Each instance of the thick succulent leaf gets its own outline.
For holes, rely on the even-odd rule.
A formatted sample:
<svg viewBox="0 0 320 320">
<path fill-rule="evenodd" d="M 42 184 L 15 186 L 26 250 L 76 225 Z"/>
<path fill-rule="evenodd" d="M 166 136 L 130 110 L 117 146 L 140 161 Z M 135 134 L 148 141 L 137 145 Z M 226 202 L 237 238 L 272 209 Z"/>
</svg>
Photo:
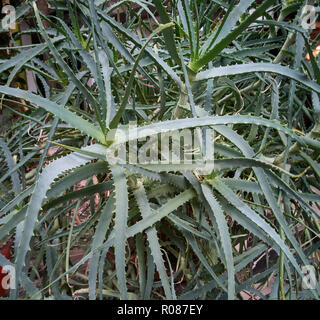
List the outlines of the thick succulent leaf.
<svg viewBox="0 0 320 320">
<path fill-rule="evenodd" d="M 52 181 L 61 174 L 66 171 L 82 165 L 92 160 L 91 157 L 74 154 L 71 154 L 67 156 L 54 161 L 47 166 L 43 171 L 37 182 L 26 212 L 26 219 L 24 220 L 23 229 L 17 252 L 16 261 L 16 269 L 17 275 L 20 275 L 23 269 L 27 252 L 30 250 L 30 241 L 34 231 L 34 227 L 36 223 L 41 206 Z M 99 151 L 103 150 L 103 147 L 99 145 L 94 145 L 84 148 L 84 150 L 95 151 Z M 17 276 L 17 284 L 20 279 Z"/>
<path fill-rule="evenodd" d="M 53 114 L 62 120 L 68 123 L 73 127 L 83 132 L 103 143 L 106 141 L 104 135 L 100 129 L 74 113 L 62 107 L 56 103 L 51 101 L 50 100 L 21 89 L 12 88 L 4 86 L 0 86 L 0 92 L 4 94 L 16 97 L 27 101 L 40 107 Z"/>
<path fill-rule="evenodd" d="M 226 223 L 226 218 L 218 202 L 215 198 L 210 188 L 206 184 L 202 184 L 202 190 L 204 195 L 214 214 L 218 228 L 218 233 L 224 253 L 225 257 L 227 273 L 228 273 L 228 300 L 234 300 L 235 296 L 235 275 L 233 257 L 231 241 L 227 221 Z"/>
<path fill-rule="evenodd" d="M 233 115 L 229 116 L 222 116 L 191 118 L 173 120 L 165 121 L 130 129 L 121 128 L 122 134 L 117 137 L 114 142 L 115 145 L 134 140 L 144 138 L 161 133 L 163 134 L 169 132 L 188 128 L 192 128 L 204 126 L 213 126 L 231 124 L 249 124 L 254 123 L 263 126 L 272 128 L 284 133 L 299 141 L 301 140 L 295 133 L 279 123 L 278 121 L 265 119 L 266 118 L 244 115 Z"/>
<path fill-rule="evenodd" d="M 287 237 L 290 241 L 294 247 L 302 261 L 306 265 L 308 264 L 308 260 L 303 253 L 293 234 L 283 216 L 282 212 L 279 207 L 275 199 L 270 185 L 268 182 L 265 172 L 260 168 L 253 168 L 259 182 L 260 186 L 263 191 L 266 198 L 273 212 L 284 231 Z M 231 141 L 236 144 L 246 157 L 250 158 L 254 157 L 254 152 L 244 139 L 232 130 L 224 126 L 220 126 L 217 130 Z M 301 269 L 296 262 L 293 264 L 299 274 L 303 276 Z M 292 262 L 296 260 L 291 261 L 292 256 L 287 258 Z"/>
<path fill-rule="evenodd" d="M 100 246 L 101 246 L 105 238 L 107 232 L 109 228 L 115 207 L 115 200 L 112 194 L 107 201 L 103 209 L 97 225 L 96 229 L 91 245 L 92 251 Z M 95 252 L 92 257 L 89 261 L 89 300 L 95 300 L 96 285 L 96 281 L 98 270 L 98 264 L 100 255 L 99 252 Z"/>
<path fill-rule="evenodd" d="M 154 227 L 146 230 L 147 238 L 149 243 L 150 251 L 153 257 L 154 262 L 159 273 L 160 278 L 166 295 L 166 299 L 171 300 L 173 299 L 172 291 L 174 288 L 171 289 L 170 286 L 169 279 L 167 275 L 167 271 L 165 267 L 157 234 L 156 228 Z M 142 183 L 140 183 L 137 188 L 134 192 L 142 217 L 145 218 L 153 214 L 147 197 L 145 191 L 144 187 Z"/>
<path fill-rule="evenodd" d="M 124 169 L 118 166 L 112 166 L 110 167 L 115 187 L 115 209 L 116 207 L 114 234 L 115 258 L 116 270 L 118 281 L 121 298 L 125 300 L 128 299 L 126 280 L 126 261 L 125 257 L 126 251 L 127 227 L 128 211 L 128 196 L 127 183 L 126 178 L 124 173 Z"/>
<path fill-rule="evenodd" d="M 317 83 L 310 79 L 306 76 L 288 67 L 270 63 L 250 63 L 248 64 L 239 64 L 230 66 L 213 68 L 212 69 L 203 71 L 198 73 L 195 78 L 195 81 L 200 81 L 223 76 L 230 76 L 235 75 L 252 72 L 268 72 L 278 74 L 289 78 L 301 83 L 301 84 L 318 93 L 320 93 L 320 87 Z"/>
<path fill-rule="evenodd" d="M 13 190 L 16 196 L 19 194 L 21 189 L 20 180 L 18 173 L 16 170 L 14 170 L 15 165 L 12 154 L 10 150 L 7 145 L 3 139 L 0 139 L 0 146 L 3 151 L 9 171 L 12 170 L 11 174 L 10 172 L 13 188 Z"/>
</svg>

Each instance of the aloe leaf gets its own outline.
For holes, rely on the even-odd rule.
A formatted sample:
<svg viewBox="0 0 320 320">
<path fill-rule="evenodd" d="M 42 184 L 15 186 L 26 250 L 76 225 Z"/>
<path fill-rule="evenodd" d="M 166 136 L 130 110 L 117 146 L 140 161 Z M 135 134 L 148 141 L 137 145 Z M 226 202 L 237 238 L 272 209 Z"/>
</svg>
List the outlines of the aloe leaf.
<svg viewBox="0 0 320 320">
<path fill-rule="evenodd" d="M 22 167 L 33 157 L 34 157 L 37 152 L 37 151 L 33 152 L 30 152 L 29 154 L 16 164 L 14 164 L 13 159 L 12 157 L 11 159 L 13 163 L 8 162 L 10 158 L 6 158 L 6 160 L 8 164 L 9 169 L 7 173 L 0 178 L 0 183 L 1 183 L 10 176 L 12 177 L 14 189 L 16 194 L 21 191 L 21 186 L 19 186 L 20 182 L 19 175 L 17 171 Z M 9 150 L 6 150 L 5 153 L 6 155 Z M 0 140 L 0 146 L 3 141 Z M 3 146 L 3 150 L 5 150 L 4 145 Z M 16 189 L 17 187 L 18 185 L 18 189 Z"/>
<path fill-rule="evenodd" d="M 320 93 L 320 86 L 315 82 L 304 75 L 288 67 L 270 63 L 251 63 L 247 64 L 239 64 L 230 66 L 214 68 L 200 72 L 195 76 L 195 81 L 199 81 L 224 76 L 236 75 L 251 72 L 268 72 L 278 74 L 289 78 L 301 83 L 310 89 Z"/>
<path fill-rule="evenodd" d="M 30 186 L 22 191 L 17 195 L 3 207 L 0 210 L 0 217 L 4 215 L 8 212 L 12 210 L 14 207 L 20 203 L 33 192 L 34 188 L 34 186 Z"/>
<path fill-rule="evenodd" d="M 101 217 L 100 216 L 93 239 L 91 245 L 92 250 L 93 250 L 102 245 L 103 242 L 110 225 L 113 214 L 112 214 L 114 210 L 115 206 L 115 200 L 112 194 L 102 209 Z M 98 272 L 99 252 L 95 252 L 89 262 L 89 299 L 91 300 L 95 299 L 96 284 L 97 272 Z"/>
<path fill-rule="evenodd" d="M 93 106 L 95 110 L 96 116 L 102 131 L 106 130 L 105 129 L 105 125 L 101 122 L 101 118 L 98 112 L 97 107 L 97 102 L 96 100 L 89 90 L 83 85 L 81 81 L 80 82 L 69 66 L 63 59 L 58 51 L 53 44 L 51 40 L 48 36 L 43 26 L 36 3 L 33 3 L 33 7 L 37 21 L 39 27 L 45 40 L 49 47 L 55 58 L 63 68 L 63 69 L 70 78 L 76 85 L 86 98 Z"/>
<path fill-rule="evenodd" d="M 150 251 L 153 257 L 153 259 L 159 273 L 163 288 L 164 288 L 166 299 L 171 300 L 173 299 L 170 286 L 169 280 L 167 275 L 167 271 L 165 267 L 157 234 L 155 227 L 146 230 L 147 238 L 149 243 Z M 148 201 L 143 184 L 141 181 L 136 190 L 135 188 L 134 194 L 136 198 L 142 217 L 145 218 L 152 214 L 152 210 Z"/>
<path fill-rule="evenodd" d="M 258 224 L 253 223 L 251 219 L 247 216 L 243 215 L 241 211 L 233 206 L 222 196 L 218 194 L 216 196 L 224 211 L 228 213 L 228 215 L 247 230 L 265 243 L 274 248 L 277 252 L 279 251 L 278 247 L 279 247 L 277 243 L 271 238 L 268 235 Z"/>
<path fill-rule="evenodd" d="M 306 160 L 313 169 L 315 173 L 318 178 L 319 180 L 320 178 L 320 166 L 318 162 L 314 160 L 309 156 L 305 153 L 304 152 L 300 152 L 300 154 L 302 157 L 302 158 Z"/>
<path fill-rule="evenodd" d="M 191 53 L 191 59 L 192 59 L 197 56 L 195 33 L 193 22 L 191 15 L 190 5 L 189 4 L 189 0 L 178 0 L 177 6 L 179 14 L 179 16 L 181 19 L 182 23 L 185 33 L 189 36 Z"/>
<path fill-rule="evenodd" d="M 144 44 L 138 38 L 119 23 L 113 19 L 104 12 L 98 8 L 97 12 L 100 17 L 111 25 L 121 33 L 127 37 L 137 45 L 142 48 Z M 180 88 L 184 87 L 183 86 L 182 82 L 178 76 L 175 72 L 164 60 L 159 57 L 159 55 L 155 54 L 153 50 L 147 47 L 145 50 L 148 55 L 174 80 L 179 87 Z"/>
<path fill-rule="evenodd" d="M 201 252 L 197 243 L 194 236 L 192 235 L 188 232 L 184 231 L 184 234 L 188 240 L 192 248 L 197 255 L 199 259 L 216 282 L 226 293 L 228 290 L 223 283 L 215 273 L 212 269 L 212 268 L 207 261 L 204 256 Z"/>
<path fill-rule="evenodd" d="M 127 234 L 128 203 L 128 195 L 126 178 L 124 173 L 124 169 L 118 166 L 111 166 L 111 170 L 115 187 L 115 205 L 116 209 L 115 224 L 114 230 L 115 232 L 115 236 L 114 240 L 115 250 L 116 270 L 121 298 L 125 300 L 128 299 L 126 280 L 126 272 L 125 253 Z"/>
<path fill-rule="evenodd" d="M 292 232 L 289 228 L 277 203 L 272 192 L 270 185 L 267 180 L 266 174 L 264 173 L 263 169 L 259 168 L 253 168 L 254 171 L 258 179 L 260 186 L 263 191 L 266 198 L 281 227 L 282 227 L 287 237 L 290 241 L 294 247 L 304 264 L 308 265 L 308 260 L 304 255 L 299 245 L 294 237 Z M 237 145 L 246 157 L 252 158 L 254 156 L 254 152 L 248 144 L 239 135 L 229 128 L 222 126 L 215 130 L 217 130 L 231 141 Z M 299 274 L 303 276 L 301 269 L 296 262 L 294 264 L 290 257 L 286 254 L 288 258 L 293 264 Z"/>
<path fill-rule="evenodd" d="M 5 156 L 6 162 L 8 167 L 12 172 L 10 173 L 13 186 L 13 190 L 16 196 L 19 194 L 21 189 L 20 180 L 18 173 L 17 174 L 16 169 L 14 169 L 16 166 L 14 162 L 13 157 L 10 150 L 7 145 L 3 139 L 0 139 L 0 146 L 2 149 Z M 4 178 L 1 179 L 4 180 Z"/>
<path fill-rule="evenodd" d="M 156 214 L 154 214 L 145 218 L 133 225 L 127 228 L 126 234 L 126 238 L 134 237 L 138 233 L 140 233 L 149 228 L 175 210 L 193 198 L 195 195 L 194 190 L 188 189 L 176 196 L 175 198 L 168 200 L 168 202 L 160 208 L 156 210 Z M 68 273 L 74 272 L 76 270 L 84 263 L 91 258 L 94 253 L 101 250 L 106 249 L 102 254 L 102 258 L 106 252 L 110 247 L 115 245 L 115 234 L 114 230 L 110 235 L 107 241 L 106 241 L 99 247 L 89 253 L 82 258 L 69 269 Z M 66 271 L 50 283 L 51 285 L 57 282 L 62 278 L 66 276 Z M 99 260 L 102 261 L 103 259 Z"/>
<path fill-rule="evenodd" d="M 26 218 L 23 225 L 23 229 L 17 252 L 16 261 L 16 269 L 17 275 L 21 274 L 22 271 L 25 264 L 25 258 L 27 253 L 30 249 L 30 242 L 38 216 L 38 214 L 47 191 L 55 178 L 65 171 L 79 166 L 89 162 L 93 158 L 86 156 L 79 156 L 71 154 L 53 162 L 46 167 L 43 171 L 37 182 L 26 212 Z M 92 145 L 83 149 L 87 150 L 97 151 L 102 148 L 97 145 Z M 16 278 L 16 283 L 18 285 L 19 277 Z"/>
<path fill-rule="evenodd" d="M 26 63 L 43 52 L 48 47 L 47 44 L 41 44 L 33 48 L 26 50 L 25 50 L 0 64 L 0 72 L 3 72 L 13 67 L 14 67 L 13 71 L 10 74 L 10 76 L 7 81 L 7 85 L 11 84 L 13 78 Z M 53 44 L 64 39 L 64 36 L 60 36 L 53 39 L 52 40 Z"/>
<path fill-rule="evenodd" d="M 214 214 L 218 228 L 218 232 L 222 247 L 224 252 L 226 263 L 226 267 L 228 275 L 228 300 L 234 300 L 235 296 L 235 275 L 233 258 L 231 241 L 228 226 L 223 212 L 219 204 L 212 193 L 212 192 L 208 186 L 204 184 L 201 185 L 204 196 L 208 202 Z"/>
<path fill-rule="evenodd" d="M 170 55 L 174 59 L 177 64 L 181 63 L 178 55 L 177 48 L 175 42 L 173 30 L 170 28 L 171 29 L 166 29 L 163 31 L 164 39 L 166 43 L 166 46 Z M 153 0 L 153 2 L 159 15 L 160 15 L 161 23 L 164 24 L 172 22 L 164 7 L 161 0 Z"/>
<path fill-rule="evenodd" d="M 289 176 L 296 177 L 289 172 L 279 167 L 265 161 L 257 159 L 239 158 L 234 158 L 230 159 L 226 159 L 208 160 L 202 162 L 194 163 L 179 163 L 179 167 L 175 164 L 158 163 L 142 164 L 138 166 L 148 170 L 156 172 L 162 172 L 177 171 L 181 172 L 186 171 L 190 171 L 200 169 L 205 166 L 209 169 L 214 170 L 218 170 L 231 169 L 245 167 L 255 167 L 267 169 L 274 169 L 283 173 Z"/>
<path fill-rule="evenodd" d="M 265 10 L 273 4 L 276 0 L 267 0 L 262 3 L 250 16 L 235 29 L 229 33 L 218 43 L 211 49 L 203 55 L 198 59 L 191 62 L 189 66 L 192 70 L 196 72 L 202 67 L 207 64 L 211 61 L 228 45 L 234 40 L 236 39 L 238 35 L 242 33 L 252 23 L 259 17 L 264 14 Z"/>
<path fill-rule="evenodd" d="M 125 94 L 122 101 L 120 106 L 116 114 L 113 118 L 110 123 L 110 129 L 112 129 L 116 128 L 119 122 L 123 112 L 128 102 L 129 97 L 132 87 L 135 74 L 136 70 L 137 70 L 138 64 L 148 44 L 152 39 L 153 37 L 164 30 L 173 26 L 173 23 L 169 23 L 164 25 L 159 25 L 159 27 L 154 31 L 152 33 L 148 38 L 147 40 L 141 49 L 139 54 L 132 69 L 131 73 L 126 89 Z"/>
<path fill-rule="evenodd" d="M 132 129 L 121 128 L 125 134 L 121 134 L 118 138 L 117 135 L 114 143 L 115 145 L 130 141 L 147 137 L 153 135 L 161 133 L 163 134 L 167 132 L 190 128 L 205 126 L 215 126 L 229 124 L 248 124 L 255 123 L 253 124 L 269 127 L 278 130 L 288 135 L 297 140 L 301 141 L 301 138 L 296 135 L 293 131 L 288 129 L 277 121 L 273 120 L 269 120 L 261 117 L 242 115 L 233 115 L 227 116 L 212 116 L 193 118 L 189 118 L 165 121 L 148 125 L 142 126 Z"/>
<path fill-rule="evenodd" d="M 105 182 L 104 182 L 88 186 L 76 191 L 70 192 L 62 196 L 50 201 L 43 205 L 43 210 L 47 210 L 50 208 L 56 207 L 58 205 L 74 199 L 76 199 L 84 197 L 88 197 L 91 195 L 98 193 L 102 193 L 108 190 L 112 190 L 113 188 L 112 183 L 111 181 L 107 181 Z"/>
<path fill-rule="evenodd" d="M 214 38 L 212 39 L 209 38 L 204 44 L 201 51 L 205 52 L 209 49 L 210 49 L 217 43 L 218 43 L 228 35 L 232 30 L 235 26 L 238 21 L 245 12 L 251 5 L 254 1 L 255 0 L 241 0 L 237 5 L 233 6 L 231 5 L 232 10 L 228 11 L 224 17 L 224 21 L 221 24 L 221 28 L 220 26 L 218 30 L 215 35 L 214 33 Z"/>
<path fill-rule="evenodd" d="M 280 237 L 271 226 L 270 226 L 261 218 L 248 206 L 239 199 L 229 188 L 222 184 L 217 178 L 211 181 L 212 186 L 220 192 L 233 206 L 239 210 L 246 216 L 255 223 L 261 228 L 269 235 L 273 238 L 273 239 L 285 253 L 298 272 L 301 270 L 295 259 L 289 249 L 284 243 Z"/>
<path fill-rule="evenodd" d="M 105 138 L 103 132 L 95 126 L 79 116 L 72 112 L 62 107 L 56 103 L 24 90 L 2 86 L 0 86 L 0 92 L 8 95 L 23 99 L 39 106 L 49 112 L 50 112 L 58 117 L 62 120 L 70 124 L 74 127 L 94 138 L 101 143 L 105 143 Z"/>
<path fill-rule="evenodd" d="M 48 200 L 60 195 L 60 194 L 80 181 L 88 178 L 95 174 L 104 173 L 107 171 L 107 167 L 106 163 L 102 162 L 95 162 L 97 163 L 88 164 L 77 168 L 64 177 L 53 183 L 46 195 L 46 199 Z M 0 227 L 0 239 L 2 239 L 6 236 L 16 227 L 19 222 L 23 221 L 27 208 L 27 204 L 17 212 L 13 212 L 5 217 L 7 222 Z M 21 193 L 3 208 L 0 214 L 4 214 L 13 209 L 13 208 L 17 203 L 20 199 L 24 199 L 33 193 L 35 186 L 33 185 Z M 46 215 L 44 215 L 39 222 L 40 223 L 46 220 Z M 42 205 L 45 206 L 46 204 Z"/>
</svg>

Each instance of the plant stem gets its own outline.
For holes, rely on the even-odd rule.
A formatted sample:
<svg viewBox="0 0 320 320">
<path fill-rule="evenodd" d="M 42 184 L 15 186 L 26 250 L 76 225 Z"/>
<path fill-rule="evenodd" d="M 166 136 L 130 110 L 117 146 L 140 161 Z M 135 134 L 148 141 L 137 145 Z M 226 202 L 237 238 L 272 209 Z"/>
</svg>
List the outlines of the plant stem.
<svg viewBox="0 0 320 320">
<path fill-rule="evenodd" d="M 188 105 L 188 97 L 187 90 L 185 85 L 184 84 L 182 89 L 181 89 L 179 98 L 178 102 L 171 119 L 174 120 L 180 118 L 182 114 L 183 108 L 181 108 L 187 105 Z"/>
<path fill-rule="evenodd" d="M 284 287 L 284 254 L 283 250 L 280 250 L 280 254 L 279 273 L 279 279 L 280 295 L 280 299 L 282 300 L 286 300 L 285 292 Z M 282 240 L 285 240 L 285 237 L 283 229 L 280 226 L 279 230 L 280 236 Z"/>
</svg>

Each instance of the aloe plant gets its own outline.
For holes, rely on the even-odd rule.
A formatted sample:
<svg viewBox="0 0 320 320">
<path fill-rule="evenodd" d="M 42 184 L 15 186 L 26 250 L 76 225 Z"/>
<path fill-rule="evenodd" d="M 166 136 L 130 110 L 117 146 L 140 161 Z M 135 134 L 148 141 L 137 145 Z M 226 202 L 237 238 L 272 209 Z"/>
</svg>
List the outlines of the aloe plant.
<svg viewBox="0 0 320 320">
<path fill-rule="evenodd" d="M 319 114 L 320 72 L 317 58 L 312 55 L 313 43 L 309 40 L 310 31 L 300 27 L 302 6 L 274 0 L 256 1 L 171 1 L 165 6 L 163 1 L 120 1 L 110 6 L 103 0 L 52 1 L 55 16 L 43 16 L 35 2 L 30 3 L 30 33 L 38 36 L 39 42 L 28 49 L 17 47 L 15 57 L 0 61 L 0 71 L 8 73 L 6 84 L 0 86 L 1 106 L 19 114 L 19 122 L 0 139 L 1 159 L 0 241 L 14 240 L 14 259 L 9 261 L 0 255 L 0 266 L 13 265 L 16 277 L 11 279 L 10 299 L 70 299 L 82 296 L 91 299 L 244 299 L 249 295 L 258 299 L 303 299 L 320 297 L 319 284 L 306 288 L 303 284 L 305 266 L 319 267 L 319 176 Z M 205 159 L 210 169 L 203 172 L 201 165 L 187 162 L 144 163 L 116 160 L 110 156 L 116 147 L 138 141 L 138 150 L 150 136 L 188 130 L 203 143 L 206 128 L 214 131 L 205 145 L 214 151 L 214 159 Z M 32 69 L 39 84 L 38 94 L 10 87 L 18 71 Z M 70 259 L 75 248 L 81 248 L 82 258 L 75 262 Z M 28 112 L 18 112 L 12 105 L 13 100 L 18 105 L 24 102 Z M 257 271 L 256 264 L 264 256 L 266 260 L 263 270 Z M 276 254 L 276 259 L 268 259 L 271 248 Z M 77 270 L 83 265 L 87 266 L 87 273 Z M 49 22 L 50 28 L 44 28 L 43 21 Z M 200 145 L 200 155 L 207 151 Z M 268 284 L 270 289 L 267 294 L 263 290 Z M 311 62 L 304 59 L 309 52 Z M 133 121 L 139 126 L 131 130 Z M 147 146 L 158 150 L 159 145 Z"/>
</svg>

